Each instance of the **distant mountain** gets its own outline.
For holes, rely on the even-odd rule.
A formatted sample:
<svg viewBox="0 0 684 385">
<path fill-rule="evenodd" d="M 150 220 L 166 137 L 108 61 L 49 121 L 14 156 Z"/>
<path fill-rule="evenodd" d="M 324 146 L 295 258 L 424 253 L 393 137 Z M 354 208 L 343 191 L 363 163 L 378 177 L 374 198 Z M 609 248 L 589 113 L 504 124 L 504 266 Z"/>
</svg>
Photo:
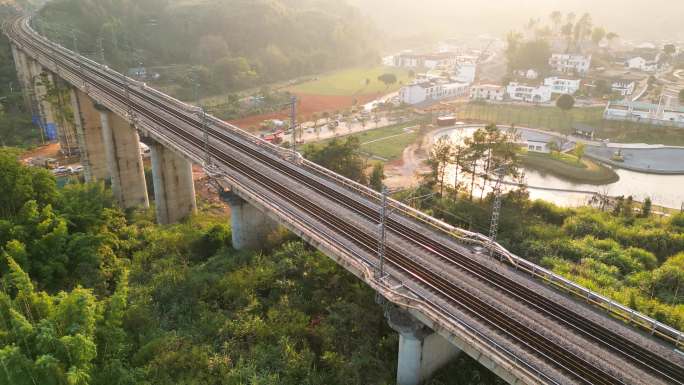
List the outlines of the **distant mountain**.
<svg viewBox="0 0 684 385">
<path fill-rule="evenodd" d="M 362 16 L 358 9 L 336 0 L 52 0 L 41 11 L 38 27 L 68 47 L 74 46 L 74 36 L 79 50 L 98 57 L 100 49 L 97 42 L 100 38 L 108 64 L 120 67 L 132 67 L 143 61 L 147 65 L 187 64 L 199 68 L 200 81 L 207 87 L 234 89 L 363 63 L 374 62 L 377 58 L 377 34 L 370 20 Z"/>
</svg>

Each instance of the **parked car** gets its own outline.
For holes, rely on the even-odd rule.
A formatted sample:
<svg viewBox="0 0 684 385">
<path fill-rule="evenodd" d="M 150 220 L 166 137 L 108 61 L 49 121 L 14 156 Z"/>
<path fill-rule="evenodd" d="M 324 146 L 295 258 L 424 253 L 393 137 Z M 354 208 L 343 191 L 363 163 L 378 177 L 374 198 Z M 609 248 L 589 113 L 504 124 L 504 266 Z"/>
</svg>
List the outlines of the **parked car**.
<svg viewBox="0 0 684 385">
<path fill-rule="evenodd" d="M 58 166 L 52 170 L 52 173 L 55 175 L 64 175 L 69 173 L 69 169 L 67 167 L 63 166 Z"/>
<path fill-rule="evenodd" d="M 84 168 L 83 167 L 82 165 L 76 165 L 74 166 L 68 167 L 69 172 L 73 174 L 77 174 L 82 173 Z"/>
</svg>

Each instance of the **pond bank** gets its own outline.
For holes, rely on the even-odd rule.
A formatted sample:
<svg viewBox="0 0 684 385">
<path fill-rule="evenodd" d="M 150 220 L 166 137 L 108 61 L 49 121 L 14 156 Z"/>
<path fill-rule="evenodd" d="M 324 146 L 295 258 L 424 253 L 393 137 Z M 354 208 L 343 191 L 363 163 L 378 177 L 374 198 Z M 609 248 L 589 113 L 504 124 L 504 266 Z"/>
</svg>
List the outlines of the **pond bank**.
<svg viewBox="0 0 684 385">
<path fill-rule="evenodd" d="M 611 169 L 602 165 L 586 159 L 583 159 L 581 164 L 575 165 L 569 164 L 568 162 L 556 159 L 547 154 L 528 153 L 520 156 L 522 165 L 527 169 L 532 169 L 541 173 L 547 173 L 573 182 L 594 185 L 601 185 L 613 183 L 619 180 L 618 174 Z"/>
</svg>

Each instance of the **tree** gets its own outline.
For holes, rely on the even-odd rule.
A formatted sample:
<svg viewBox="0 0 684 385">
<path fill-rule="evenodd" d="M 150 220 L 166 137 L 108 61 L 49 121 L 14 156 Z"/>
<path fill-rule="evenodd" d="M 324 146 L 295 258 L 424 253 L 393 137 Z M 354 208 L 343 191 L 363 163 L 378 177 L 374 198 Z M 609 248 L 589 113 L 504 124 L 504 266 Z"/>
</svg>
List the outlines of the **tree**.
<svg viewBox="0 0 684 385">
<path fill-rule="evenodd" d="M 642 217 L 646 218 L 650 216 L 652 208 L 652 202 L 650 197 L 646 197 L 644 201 L 642 207 L 641 213 L 641 217 Z"/>
<path fill-rule="evenodd" d="M 434 178 L 439 185 L 439 190 L 440 196 L 442 196 L 444 188 L 446 174 L 446 170 L 452 158 L 452 144 L 448 136 L 443 136 L 437 140 L 432 149 L 428 163 L 432 166 Z"/>
<path fill-rule="evenodd" d="M 573 148 L 573 153 L 576 157 L 577 158 L 577 162 L 580 163 L 585 153 L 586 149 L 586 145 L 583 143 L 577 143 L 574 149 Z"/>
<path fill-rule="evenodd" d="M 549 16 L 550 19 L 554 27 L 561 25 L 562 19 L 562 13 L 559 11 L 553 11 Z"/>
<path fill-rule="evenodd" d="M 559 152 L 560 150 L 558 143 L 554 140 L 555 141 L 550 141 L 547 146 L 549 150 L 552 155 Z"/>
<path fill-rule="evenodd" d="M 675 54 L 676 52 L 676 46 L 673 44 L 665 44 L 663 48 L 663 52 L 669 56 L 671 56 Z"/>
<path fill-rule="evenodd" d="M 506 53 L 509 72 L 532 69 L 541 74 L 546 74 L 549 70 L 549 59 L 551 56 L 551 48 L 548 42 L 542 39 L 531 41 L 521 42 L 519 35 L 513 34 L 509 34 L 509 45 Z"/>
<path fill-rule="evenodd" d="M 604 28 L 600 27 L 595 27 L 592 32 L 591 38 L 593 43 L 597 45 L 599 45 L 602 40 L 606 37 L 606 31 Z"/>
<path fill-rule="evenodd" d="M 575 100 L 573 96 L 568 94 L 563 94 L 558 98 L 556 102 L 556 106 L 565 112 L 569 111 L 573 108 L 575 104 Z"/>
<path fill-rule="evenodd" d="M 303 153 L 304 157 L 318 164 L 342 175 L 359 183 L 366 184 L 365 163 L 359 154 L 360 142 L 357 137 L 351 136 L 343 140 L 335 138 L 322 147 L 311 145 L 305 147 Z"/>
<path fill-rule="evenodd" d="M 384 164 L 379 162 L 374 164 L 369 180 L 369 186 L 373 189 L 379 192 L 382 192 L 383 186 L 383 181 L 385 177 L 384 172 Z"/>
<path fill-rule="evenodd" d="M 392 73 L 387 73 L 380 75 L 378 78 L 378 80 L 385 84 L 385 85 L 388 89 L 391 85 L 396 84 L 398 80 L 396 75 Z"/>
<path fill-rule="evenodd" d="M 47 170 L 41 168 L 29 167 L 22 165 L 17 158 L 19 154 L 16 149 L 0 149 L 0 218 L 8 218 L 16 216 L 28 201 L 35 200 L 39 206 L 47 205 L 56 201 L 57 197 L 57 192 L 55 180 Z"/>
</svg>

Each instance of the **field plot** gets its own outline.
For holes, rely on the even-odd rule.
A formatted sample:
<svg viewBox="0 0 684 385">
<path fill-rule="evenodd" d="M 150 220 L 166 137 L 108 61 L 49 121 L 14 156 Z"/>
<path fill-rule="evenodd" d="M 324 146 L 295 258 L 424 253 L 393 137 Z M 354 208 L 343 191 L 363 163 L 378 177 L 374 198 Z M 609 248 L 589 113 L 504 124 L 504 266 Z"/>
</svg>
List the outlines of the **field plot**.
<svg viewBox="0 0 684 385">
<path fill-rule="evenodd" d="M 404 69 L 388 67 L 378 66 L 367 68 L 358 68 L 350 69 L 319 76 L 316 80 L 309 81 L 290 88 L 290 91 L 299 94 L 338 96 L 347 96 L 364 95 L 391 92 L 398 90 L 402 84 L 399 83 L 405 83 L 409 80 L 408 71 Z M 396 75 L 398 82 L 388 87 L 377 78 L 386 73 L 390 73 Z"/>
</svg>

